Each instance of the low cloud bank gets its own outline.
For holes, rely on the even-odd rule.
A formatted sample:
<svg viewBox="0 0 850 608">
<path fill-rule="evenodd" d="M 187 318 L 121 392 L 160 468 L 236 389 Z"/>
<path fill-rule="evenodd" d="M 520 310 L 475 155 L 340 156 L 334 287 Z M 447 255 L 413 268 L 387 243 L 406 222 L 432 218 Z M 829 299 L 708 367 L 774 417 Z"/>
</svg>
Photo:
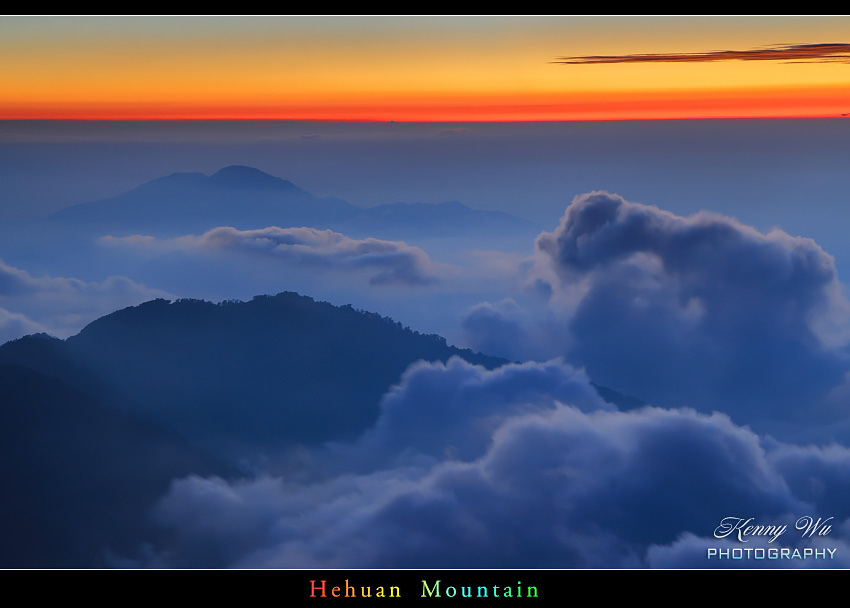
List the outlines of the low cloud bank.
<svg viewBox="0 0 850 608">
<path fill-rule="evenodd" d="M 770 567 L 833 567 L 845 564 L 850 496 L 850 450 L 839 446 L 803 447 L 775 441 L 734 423 L 724 414 L 649 407 L 629 412 L 616 411 L 596 397 L 583 373 L 559 361 L 509 366 L 489 372 L 454 359 L 446 365 L 414 365 L 382 401 L 382 416 L 374 428 L 350 446 L 331 446 L 315 457 L 332 459 L 337 471 L 321 480 L 296 482 L 267 475 L 239 481 L 194 477 L 175 481 L 154 514 L 159 524 L 179 534 L 179 542 L 140 565 L 232 567 L 507 568 L 712 567 L 707 548 L 768 546 L 761 537 L 751 544 L 712 536 L 725 517 L 746 517 L 765 525 L 787 524 L 787 531 L 775 545 L 789 548 L 826 547 L 836 550 L 834 561 L 791 559 L 771 561 Z M 804 539 L 793 524 L 802 516 L 833 517 L 828 535 Z M 761 567 L 751 560 L 725 561 L 721 567 Z"/>
<path fill-rule="evenodd" d="M 137 235 L 126 237 L 103 236 L 99 241 L 104 246 L 146 249 L 152 251 L 219 252 L 262 257 L 290 265 L 307 265 L 321 270 L 342 272 L 363 271 L 369 273 L 369 285 L 421 286 L 439 282 L 439 271 L 424 251 L 403 242 L 387 241 L 373 238 L 353 239 L 337 232 L 303 227 L 295 228 L 268 227 L 256 230 L 242 230 L 222 225 L 199 236 L 190 235 L 172 239 L 161 240 L 148 236 Z"/>
</svg>

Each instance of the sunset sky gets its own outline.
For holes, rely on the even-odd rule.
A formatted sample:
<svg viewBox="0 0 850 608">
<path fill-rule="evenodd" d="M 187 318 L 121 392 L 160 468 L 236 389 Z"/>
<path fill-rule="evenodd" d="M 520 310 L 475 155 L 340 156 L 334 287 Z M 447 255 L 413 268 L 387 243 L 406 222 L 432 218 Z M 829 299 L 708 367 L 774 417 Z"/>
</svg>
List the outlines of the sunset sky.
<svg viewBox="0 0 850 608">
<path fill-rule="evenodd" d="M 168 17 L 9 17 L 0 17 L 0 119 L 171 120 L 180 119 L 402 121 L 546 121 L 729 118 L 839 118 L 850 110 L 850 17 Z"/>
<path fill-rule="evenodd" d="M 422 581 L 415 569 L 509 569 L 850 568 L 850 22 L 849 16 L 421 16 L 0 16 L 0 560 L 1 568 L 295 569 L 317 580 L 347 581 L 344 569 L 402 569 Z M 734 536 L 731 526 L 788 531 L 782 538 Z M 560 590 L 528 579 L 550 600 Z"/>
</svg>

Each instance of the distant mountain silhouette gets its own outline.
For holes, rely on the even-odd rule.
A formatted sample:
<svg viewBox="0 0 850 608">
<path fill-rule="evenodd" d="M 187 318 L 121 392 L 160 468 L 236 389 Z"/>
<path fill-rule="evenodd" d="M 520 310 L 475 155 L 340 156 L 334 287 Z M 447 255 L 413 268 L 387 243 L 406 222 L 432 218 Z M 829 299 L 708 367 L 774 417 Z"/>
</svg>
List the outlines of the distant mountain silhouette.
<svg viewBox="0 0 850 608">
<path fill-rule="evenodd" d="M 286 181 L 249 167 L 231 166 L 223 169 L 209 177 L 200 173 L 177 173 L 151 181 L 117 197 L 72 206 L 61 210 L 50 217 L 50 223 L 88 228 L 101 233 L 123 234 L 146 233 L 169 236 L 203 232 L 217 226 L 231 226 L 242 229 L 253 229 L 272 225 L 289 226 L 313 226 L 317 224 L 342 221 L 356 214 L 359 209 L 340 199 L 317 197 Z"/>
<path fill-rule="evenodd" d="M 210 176 L 199 173 L 177 173 L 151 181 L 117 197 L 75 205 L 58 211 L 46 220 L 49 225 L 87 229 L 98 235 L 152 234 L 158 236 L 174 236 L 191 233 L 198 234 L 218 226 L 231 226 L 241 229 L 255 229 L 269 226 L 331 229 L 353 236 L 395 239 L 413 236 L 441 236 L 534 233 L 540 228 L 526 220 L 505 213 L 475 210 L 455 201 L 436 205 L 420 203 L 411 204 L 399 203 L 363 209 L 338 198 L 315 196 L 288 181 L 247 166 L 228 166 Z"/>
<path fill-rule="evenodd" d="M 272 176 L 256 168 L 238 165 L 234 165 L 223 168 L 211 176 L 208 181 L 214 184 L 239 190 L 275 190 L 283 192 L 295 192 L 306 193 L 287 180 Z"/>
</svg>

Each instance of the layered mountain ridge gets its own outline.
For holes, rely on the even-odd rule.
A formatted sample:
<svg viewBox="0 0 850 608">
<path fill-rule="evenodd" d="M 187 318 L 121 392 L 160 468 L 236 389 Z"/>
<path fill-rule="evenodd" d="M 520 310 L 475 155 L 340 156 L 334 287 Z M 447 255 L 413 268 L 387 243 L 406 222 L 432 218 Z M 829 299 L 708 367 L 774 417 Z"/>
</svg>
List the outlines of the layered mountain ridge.
<svg viewBox="0 0 850 608">
<path fill-rule="evenodd" d="M 354 236 L 369 236 L 383 238 L 407 238 L 411 236 L 444 236 L 496 234 L 533 234 L 540 229 L 529 221 L 506 213 L 473 209 L 456 201 L 438 204 L 422 203 L 395 203 L 362 208 L 335 197 L 317 197 L 289 181 L 250 167 L 232 164 L 208 176 L 202 173 L 177 173 L 153 180 L 116 197 L 71 206 L 56 212 L 47 219 L 48 224 L 69 225 L 117 235 L 148 233 L 164 236 L 203 232 L 218 226 L 231 226 L 242 229 L 254 229 L 270 226 L 330 229 Z"/>
</svg>

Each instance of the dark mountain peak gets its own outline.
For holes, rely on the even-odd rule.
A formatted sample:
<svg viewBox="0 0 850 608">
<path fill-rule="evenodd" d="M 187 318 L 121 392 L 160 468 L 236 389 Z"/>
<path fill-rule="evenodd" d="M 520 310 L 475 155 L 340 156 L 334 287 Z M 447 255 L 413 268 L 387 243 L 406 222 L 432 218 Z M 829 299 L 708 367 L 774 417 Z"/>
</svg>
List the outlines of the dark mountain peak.
<svg viewBox="0 0 850 608">
<path fill-rule="evenodd" d="M 233 165 L 223 168 L 212 175 L 209 179 L 211 183 L 223 186 L 240 189 L 249 189 L 300 190 L 292 182 L 271 175 L 255 168 L 241 165 Z"/>
<path fill-rule="evenodd" d="M 27 366 L 34 360 L 40 361 L 46 358 L 60 358 L 65 356 L 65 345 L 63 340 L 43 333 L 29 335 L 7 342 L 0 347 L 0 364 L 15 364 Z"/>
<path fill-rule="evenodd" d="M 448 346 L 442 337 L 418 333 L 389 318 L 345 306 L 337 306 L 289 291 L 272 296 L 260 296 L 248 301 L 156 300 L 101 317 L 64 342 L 77 358 L 126 395 L 132 395 L 144 409 L 142 415 L 180 433 L 201 445 L 239 444 L 254 446 L 319 442 L 357 436 L 372 425 L 378 417 L 380 398 L 398 381 L 409 365 L 418 360 L 445 361 L 455 355 L 492 369 L 507 361 Z"/>
<path fill-rule="evenodd" d="M 37 343 L 41 344 L 46 343 L 51 343 L 58 344 L 64 342 L 60 339 L 45 332 L 39 332 L 41 333 L 30 334 L 6 343 L 20 345 L 24 344 Z"/>
<path fill-rule="evenodd" d="M 354 333 L 358 340 L 375 333 L 401 339 L 418 341 L 419 346 L 437 344 L 446 351 L 432 352 L 433 359 L 445 359 L 452 355 L 459 355 L 474 363 L 491 368 L 504 364 L 506 360 L 448 346 L 445 339 L 439 335 L 419 333 L 388 317 L 355 308 L 350 304 L 338 306 L 287 290 L 274 295 L 256 295 L 250 301 L 226 300 L 216 303 L 201 299 L 181 298 L 173 301 L 159 298 L 113 312 L 94 321 L 66 342 L 80 344 L 96 336 L 119 344 L 125 332 L 138 333 L 138 337 L 147 340 L 153 335 L 149 332 L 164 331 L 167 339 L 175 338 L 184 332 L 201 328 L 227 332 L 236 329 L 230 336 L 240 340 L 250 340 L 254 336 L 264 340 L 277 331 L 301 333 L 312 331 L 331 334 L 335 332 L 334 341 L 356 326 Z M 62 340 L 52 339 L 61 344 Z"/>
</svg>

